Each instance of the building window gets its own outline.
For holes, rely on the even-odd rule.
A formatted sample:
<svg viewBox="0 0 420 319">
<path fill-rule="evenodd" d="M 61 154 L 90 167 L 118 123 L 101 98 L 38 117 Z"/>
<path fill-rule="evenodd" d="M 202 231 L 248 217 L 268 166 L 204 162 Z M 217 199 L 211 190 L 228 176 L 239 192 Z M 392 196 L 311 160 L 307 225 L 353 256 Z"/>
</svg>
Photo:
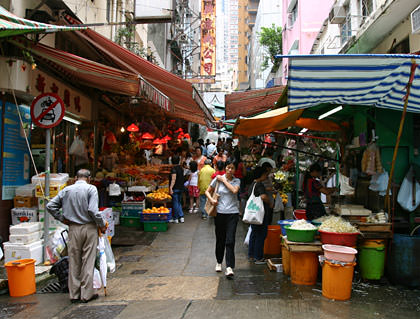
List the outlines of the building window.
<svg viewBox="0 0 420 319">
<path fill-rule="evenodd" d="M 374 9 L 374 1 L 372 0 L 361 0 L 361 12 L 363 17 L 365 17 L 369 16 L 373 13 Z"/>
<path fill-rule="evenodd" d="M 350 11 L 348 6 L 345 7 L 346 13 L 346 18 L 345 22 L 341 25 L 340 29 L 341 41 L 341 46 L 342 46 L 349 40 L 352 35 L 351 22 L 351 16 Z"/>
<path fill-rule="evenodd" d="M 291 9 L 288 14 L 288 26 L 291 27 L 293 26 L 297 18 L 298 12 L 298 1 L 296 1 Z"/>
</svg>

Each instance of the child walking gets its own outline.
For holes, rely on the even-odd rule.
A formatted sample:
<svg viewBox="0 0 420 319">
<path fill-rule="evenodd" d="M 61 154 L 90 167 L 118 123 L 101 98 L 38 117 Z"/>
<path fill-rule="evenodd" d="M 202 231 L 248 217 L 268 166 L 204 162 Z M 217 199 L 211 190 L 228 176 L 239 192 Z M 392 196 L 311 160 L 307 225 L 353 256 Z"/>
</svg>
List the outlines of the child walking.
<svg viewBox="0 0 420 319">
<path fill-rule="evenodd" d="M 200 192 L 198 186 L 198 165 L 196 161 L 191 161 L 190 164 L 190 171 L 188 187 L 189 194 L 190 200 L 190 206 L 189 213 L 197 213 L 199 209 L 199 198 Z M 195 202 L 195 209 L 194 206 L 194 200 Z"/>
</svg>

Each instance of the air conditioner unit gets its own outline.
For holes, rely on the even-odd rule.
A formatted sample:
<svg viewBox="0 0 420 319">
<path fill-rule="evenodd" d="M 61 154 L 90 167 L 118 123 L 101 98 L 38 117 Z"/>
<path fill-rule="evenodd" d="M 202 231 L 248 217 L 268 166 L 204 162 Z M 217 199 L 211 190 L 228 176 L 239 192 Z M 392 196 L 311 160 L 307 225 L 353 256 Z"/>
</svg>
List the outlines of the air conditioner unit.
<svg viewBox="0 0 420 319">
<path fill-rule="evenodd" d="M 412 31 L 413 35 L 415 33 L 420 33 L 420 6 L 418 6 L 411 14 L 411 19 Z"/>
<path fill-rule="evenodd" d="M 333 6 L 329 14 L 329 20 L 331 24 L 343 24 L 346 20 L 346 11 L 344 7 L 342 6 Z"/>
</svg>

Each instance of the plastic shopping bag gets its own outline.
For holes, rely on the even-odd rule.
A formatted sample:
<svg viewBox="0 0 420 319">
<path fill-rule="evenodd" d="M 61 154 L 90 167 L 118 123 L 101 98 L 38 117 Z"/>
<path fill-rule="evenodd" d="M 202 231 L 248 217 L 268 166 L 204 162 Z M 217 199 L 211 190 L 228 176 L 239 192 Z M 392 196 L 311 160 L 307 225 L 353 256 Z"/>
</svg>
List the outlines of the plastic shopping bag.
<svg viewBox="0 0 420 319">
<path fill-rule="evenodd" d="M 408 172 L 404 179 L 398 194 L 397 200 L 403 209 L 411 212 L 415 210 L 419 206 L 420 202 L 420 185 L 414 178 L 414 172 L 412 166 Z M 413 196 L 413 191 L 414 193 L 414 199 Z M 414 180 L 414 185 L 413 183 Z"/>
<path fill-rule="evenodd" d="M 85 145 L 84 141 L 77 136 L 76 136 L 69 150 L 69 155 L 73 155 L 82 157 L 85 156 Z"/>
<path fill-rule="evenodd" d="M 102 286 L 102 282 L 100 272 L 99 273 L 98 269 L 94 268 L 93 286 L 94 289 L 100 289 Z"/>
<path fill-rule="evenodd" d="M 114 182 L 115 183 L 109 184 L 109 196 L 120 196 L 121 194 L 121 189 L 119 185 L 120 184 L 118 184 Z"/>
<path fill-rule="evenodd" d="M 106 258 L 107 268 L 108 272 L 112 273 L 115 272 L 116 268 L 115 258 L 114 257 L 111 246 L 107 237 L 105 236 L 101 236 L 100 239 L 103 238 L 104 244 L 104 250 Z"/>
<path fill-rule="evenodd" d="M 251 194 L 246 204 L 245 211 L 243 219 L 243 222 L 256 225 L 260 225 L 263 223 L 264 215 L 265 214 L 263 202 L 260 196 L 258 196 L 258 197 L 254 195 L 255 187 L 255 183 Z"/>
<path fill-rule="evenodd" d="M 251 226 L 249 226 L 244 242 L 244 245 L 248 246 L 249 245 L 250 237 L 252 230 Z"/>
<path fill-rule="evenodd" d="M 282 195 L 281 197 L 280 193 L 277 193 L 274 204 L 273 212 L 276 213 L 280 212 L 284 210 L 284 205 L 282 199 Z"/>
</svg>

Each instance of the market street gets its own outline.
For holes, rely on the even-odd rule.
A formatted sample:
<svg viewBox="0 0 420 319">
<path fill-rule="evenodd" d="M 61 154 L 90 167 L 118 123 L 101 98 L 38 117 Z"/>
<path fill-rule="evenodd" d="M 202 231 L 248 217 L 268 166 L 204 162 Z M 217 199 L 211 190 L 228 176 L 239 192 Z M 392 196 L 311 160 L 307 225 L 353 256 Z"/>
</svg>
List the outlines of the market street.
<svg viewBox="0 0 420 319">
<path fill-rule="evenodd" d="M 236 253 L 237 257 L 236 275 L 234 280 L 227 280 L 223 274 L 215 274 L 214 269 L 214 227 L 211 220 L 203 221 L 196 214 L 187 216 L 185 224 L 170 225 L 168 232 L 153 234 L 134 230 L 124 231 L 124 238 L 115 238 L 116 242 L 136 242 L 140 245 L 113 247 L 119 269 L 109 277 L 108 296 L 104 298 L 102 290 L 99 300 L 86 304 L 71 305 L 67 294 L 56 293 L 40 294 L 19 298 L 0 297 L 0 318 L 99 318 L 104 319 L 121 318 L 304 318 L 420 318 L 420 291 L 385 285 L 360 284 L 360 280 L 355 279 L 351 301 L 342 302 L 322 298 L 320 281 L 316 286 L 298 286 L 291 283 L 289 278 L 280 273 L 270 272 L 265 265 L 257 266 L 248 262 L 243 242 L 246 226 L 241 223 L 238 228 Z"/>
</svg>

